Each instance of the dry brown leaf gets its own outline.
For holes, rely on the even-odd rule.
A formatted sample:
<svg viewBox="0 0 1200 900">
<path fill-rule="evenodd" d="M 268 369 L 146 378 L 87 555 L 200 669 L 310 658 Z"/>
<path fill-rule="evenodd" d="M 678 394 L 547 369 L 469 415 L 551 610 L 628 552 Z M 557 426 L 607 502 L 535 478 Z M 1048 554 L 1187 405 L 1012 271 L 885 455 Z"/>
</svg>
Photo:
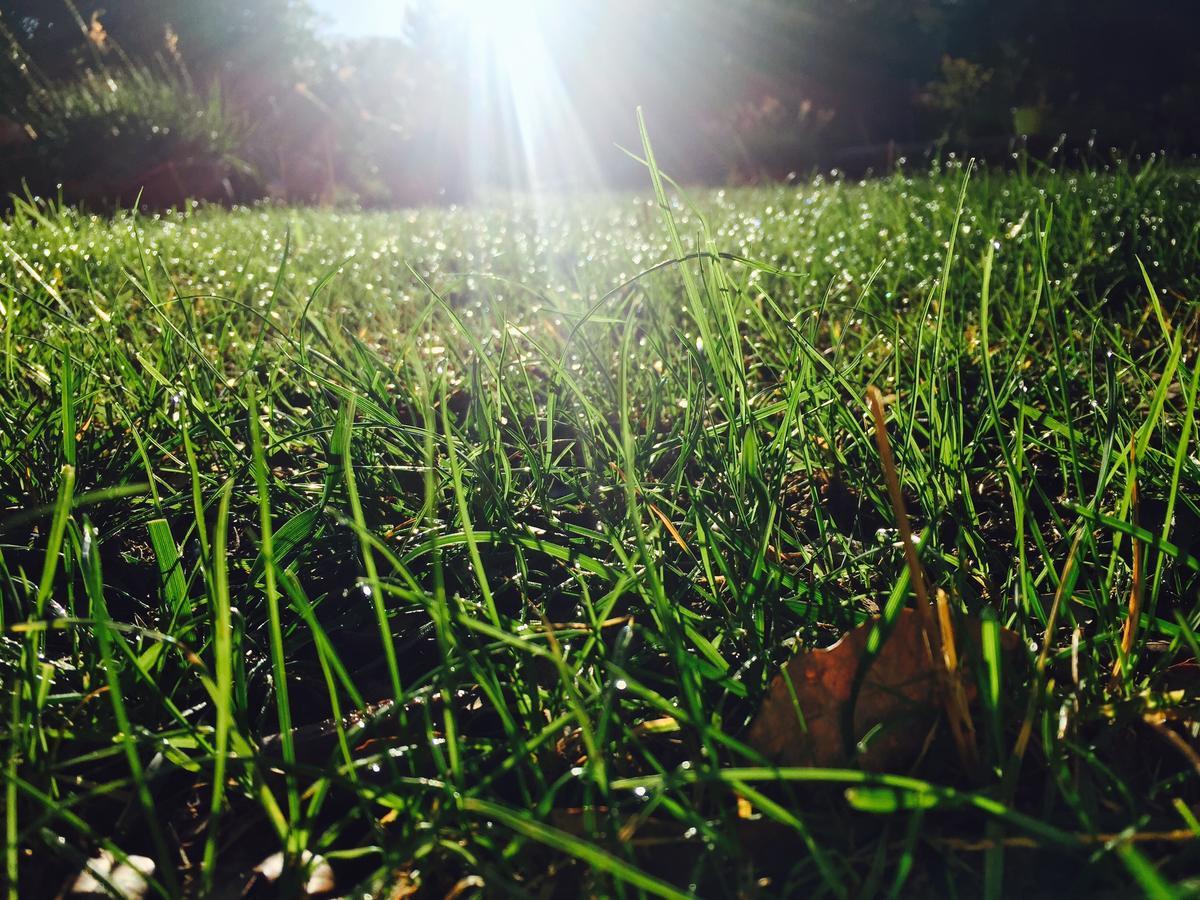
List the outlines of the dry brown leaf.
<svg viewBox="0 0 1200 900">
<path fill-rule="evenodd" d="M 749 743 L 778 765 L 830 767 L 857 761 L 865 770 L 903 769 L 917 756 L 943 705 L 933 663 L 916 612 L 907 608 L 901 611 L 890 633 L 862 679 L 852 716 L 853 740 L 845 740 L 843 732 L 851 697 L 870 635 L 879 620 L 874 618 L 851 630 L 829 648 L 800 653 L 787 663 L 783 672 L 774 679 L 749 732 Z M 966 617 L 956 626 L 966 657 L 979 645 L 980 620 Z M 1001 629 L 1002 646 L 1007 650 L 1015 648 L 1018 639 L 1014 633 Z M 969 676 L 962 684 L 969 702 L 977 693 Z M 864 751 L 856 754 L 856 744 L 871 734 Z"/>
</svg>

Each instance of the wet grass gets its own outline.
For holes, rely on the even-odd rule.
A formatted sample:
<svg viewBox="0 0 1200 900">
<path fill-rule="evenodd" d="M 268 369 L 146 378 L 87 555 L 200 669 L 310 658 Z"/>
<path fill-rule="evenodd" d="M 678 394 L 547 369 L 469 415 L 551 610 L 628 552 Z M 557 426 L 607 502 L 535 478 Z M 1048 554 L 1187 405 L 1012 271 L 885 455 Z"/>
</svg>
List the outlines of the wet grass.
<svg viewBox="0 0 1200 900">
<path fill-rule="evenodd" d="M 99 849 L 155 859 L 152 893 L 237 897 L 266 856 L 329 860 L 341 893 L 576 896 L 1169 895 L 1198 887 L 1200 645 L 1200 455 L 1196 443 L 1200 276 L 1200 175 L 1160 163 L 971 173 L 953 161 L 923 176 L 678 195 L 654 173 L 655 193 L 501 207 L 377 214 L 265 209 L 96 218 L 43 202 L 21 203 L 0 229 L 0 652 L 6 877 L 10 896 L 51 896 Z M 769 681 L 799 646 L 823 645 L 871 614 L 898 615 L 909 585 L 864 393 L 880 387 L 901 484 L 928 577 L 961 610 L 1016 631 L 1024 649 L 977 664 L 980 769 L 965 772 L 942 725 L 919 760 L 887 774 L 774 767 L 744 740 Z M 258 875 L 251 896 L 279 891 Z M 281 876 L 298 891 L 301 864 Z"/>
</svg>

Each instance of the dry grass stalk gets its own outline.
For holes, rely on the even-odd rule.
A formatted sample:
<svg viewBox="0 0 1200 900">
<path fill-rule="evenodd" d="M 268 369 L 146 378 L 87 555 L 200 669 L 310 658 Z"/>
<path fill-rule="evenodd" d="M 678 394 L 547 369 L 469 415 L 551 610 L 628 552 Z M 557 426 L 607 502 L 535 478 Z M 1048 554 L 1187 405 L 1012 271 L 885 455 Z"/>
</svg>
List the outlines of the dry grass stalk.
<svg viewBox="0 0 1200 900">
<path fill-rule="evenodd" d="M 1075 567 L 1078 550 L 1083 536 L 1083 531 L 1079 530 L 1076 534 L 1059 577 L 1058 586 L 1047 619 L 1041 648 L 1035 664 L 1035 675 L 1024 719 L 1014 746 L 1013 755 L 1018 761 L 1023 757 L 1032 736 L 1033 723 L 1039 700 L 1043 678 L 1048 662 L 1051 645 L 1066 587 Z M 1073 664 L 1077 666 L 1077 652 L 1073 658 Z"/>
<path fill-rule="evenodd" d="M 942 641 L 942 651 L 949 693 L 947 700 L 948 710 L 953 709 L 957 713 L 950 715 L 951 726 L 961 728 L 961 734 L 956 732 L 955 739 L 964 763 L 972 772 L 978 765 L 977 738 L 972 717 L 969 712 L 969 704 L 960 670 L 948 594 L 939 588 L 937 592 L 937 609 Z"/>
<path fill-rule="evenodd" d="M 1153 831 L 1124 833 L 1080 833 L 1073 835 L 1082 847 L 1120 843 L 1140 844 L 1151 843 L 1188 843 L 1197 839 L 1197 834 L 1190 829 L 1183 828 L 1166 831 Z M 976 840 L 953 838 L 936 838 L 931 842 L 944 849 L 966 852 L 981 852 L 999 847 L 1041 849 L 1046 845 L 1033 837 L 1025 835 L 1011 835 L 996 839 L 984 839 Z"/>
<path fill-rule="evenodd" d="M 934 622 L 934 612 L 923 568 L 917 555 L 909 518 L 900 487 L 895 460 L 890 446 L 884 412 L 884 399 L 876 387 L 872 386 L 867 389 L 867 399 L 873 417 L 876 442 L 880 454 L 890 499 L 914 590 L 917 596 L 917 611 L 933 667 L 941 685 L 944 705 L 953 738 L 963 766 L 970 772 L 977 771 L 979 756 L 976 735 L 957 663 L 953 626 L 948 603 L 940 591 L 939 608 L 940 629 Z"/>
<path fill-rule="evenodd" d="M 1131 538 L 1132 544 L 1132 584 L 1130 593 L 1128 613 L 1123 629 L 1120 652 L 1113 668 L 1112 679 L 1115 690 L 1124 662 L 1132 653 L 1142 607 L 1143 582 L 1141 543 L 1135 533 Z M 1130 450 L 1131 493 L 1131 508 L 1132 524 L 1137 528 L 1139 521 L 1139 497 L 1137 476 L 1135 443 L 1131 441 Z"/>
</svg>

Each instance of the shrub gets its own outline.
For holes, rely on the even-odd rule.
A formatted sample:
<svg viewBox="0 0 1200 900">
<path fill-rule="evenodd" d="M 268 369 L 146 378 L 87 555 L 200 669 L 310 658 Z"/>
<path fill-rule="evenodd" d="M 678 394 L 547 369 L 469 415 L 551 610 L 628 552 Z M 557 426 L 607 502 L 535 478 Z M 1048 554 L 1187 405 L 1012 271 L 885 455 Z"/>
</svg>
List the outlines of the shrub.
<svg viewBox="0 0 1200 900">
<path fill-rule="evenodd" d="M 72 199 L 130 202 L 143 192 L 148 205 L 167 206 L 194 195 L 218 200 L 231 178 L 246 169 L 238 159 L 248 131 L 227 109 L 217 88 L 199 92 L 185 75 L 162 63 L 156 66 L 129 64 L 87 70 L 74 81 L 31 87 L 20 112 L 33 140 L 24 150 L 43 183 L 57 173 L 63 193 Z"/>
</svg>

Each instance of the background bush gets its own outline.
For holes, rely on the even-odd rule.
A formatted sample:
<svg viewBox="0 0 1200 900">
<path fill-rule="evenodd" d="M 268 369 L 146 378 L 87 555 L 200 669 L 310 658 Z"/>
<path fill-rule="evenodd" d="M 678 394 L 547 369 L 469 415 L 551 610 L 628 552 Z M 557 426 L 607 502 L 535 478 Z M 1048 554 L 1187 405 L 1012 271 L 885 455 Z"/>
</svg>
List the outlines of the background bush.
<svg viewBox="0 0 1200 900">
<path fill-rule="evenodd" d="M 81 77 L 30 91 L 25 98 L 24 119 L 35 137 L 30 141 L 28 169 L 12 173 L 44 183 L 60 177 L 63 192 L 76 199 L 130 203 L 142 193 L 151 206 L 177 205 L 192 195 L 216 200 L 235 196 L 231 178 L 246 166 L 238 159 L 249 133 L 223 101 L 217 84 L 202 92 L 165 67 L 129 65 L 85 72 Z"/>
</svg>

